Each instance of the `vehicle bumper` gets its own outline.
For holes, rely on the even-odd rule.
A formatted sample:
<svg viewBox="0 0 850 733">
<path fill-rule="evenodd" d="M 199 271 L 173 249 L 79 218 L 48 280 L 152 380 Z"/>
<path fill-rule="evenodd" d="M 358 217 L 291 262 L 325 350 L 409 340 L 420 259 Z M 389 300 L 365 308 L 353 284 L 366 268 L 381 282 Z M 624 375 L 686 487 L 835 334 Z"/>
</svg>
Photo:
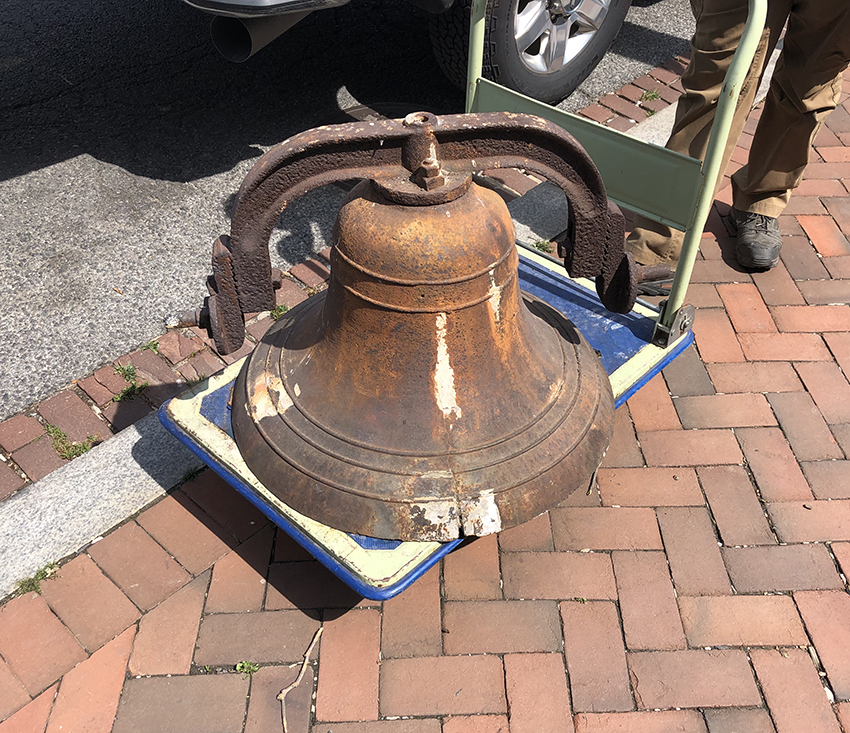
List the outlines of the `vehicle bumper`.
<svg viewBox="0 0 850 733">
<path fill-rule="evenodd" d="M 259 17 L 298 12 L 308 12 L 341 6 L 347 4 L 350 0 L 183 0 L 188 4 L 198 9 L 218 15 L 234 17 Z"/>
</svg>

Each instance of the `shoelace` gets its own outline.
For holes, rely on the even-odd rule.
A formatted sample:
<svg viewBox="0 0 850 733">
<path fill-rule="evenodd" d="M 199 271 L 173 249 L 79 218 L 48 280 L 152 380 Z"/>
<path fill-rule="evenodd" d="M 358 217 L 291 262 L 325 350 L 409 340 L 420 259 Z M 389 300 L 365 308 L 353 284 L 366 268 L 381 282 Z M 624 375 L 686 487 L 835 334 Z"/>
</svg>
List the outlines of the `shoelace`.
<svg viewBox="0 0 850 733">
<path fill-rule="evenodd" d="M 776 224 L 776 219 L 756 213 L 750 212 L 738 212 L 739 215 L 736 222 L 738 227 L 743 227 L 750 226 L 767 231 L 774 228 Z"/>
</svg>

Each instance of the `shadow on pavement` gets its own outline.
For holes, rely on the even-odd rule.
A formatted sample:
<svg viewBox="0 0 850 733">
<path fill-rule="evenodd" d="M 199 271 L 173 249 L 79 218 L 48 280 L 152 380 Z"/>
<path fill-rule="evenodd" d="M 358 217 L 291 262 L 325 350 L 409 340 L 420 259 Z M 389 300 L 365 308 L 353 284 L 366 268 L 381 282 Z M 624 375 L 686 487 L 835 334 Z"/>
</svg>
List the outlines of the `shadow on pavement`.
<svg viewBox="0 0 850 733">
<path fill-rule="evenodd" d="M 0 57 L 0 180 L 19 176 L 84 153 L 149 178 L 186 182 L 228 170 L 241 160 L 258 156 L 258 146 L 270 146 L 297 132 L 329 121 L 339 113 L 338 90 L 344 85 L 364 104 L 413 98 L 420 106 L 460 109 L 463 97 L 440 73 L 432 56 L 425 14 L 407 3 L 362 0 L 338 9 L 314 13 L 249 61 L 238 65 L 223 60 L 213 48 L 208 35 L 209 17 L 177 0 L 130 3 L 102 0 L 84 3 L 10 1 L 5 6 L 0 41 L 5 52 Z"/>
</svg>

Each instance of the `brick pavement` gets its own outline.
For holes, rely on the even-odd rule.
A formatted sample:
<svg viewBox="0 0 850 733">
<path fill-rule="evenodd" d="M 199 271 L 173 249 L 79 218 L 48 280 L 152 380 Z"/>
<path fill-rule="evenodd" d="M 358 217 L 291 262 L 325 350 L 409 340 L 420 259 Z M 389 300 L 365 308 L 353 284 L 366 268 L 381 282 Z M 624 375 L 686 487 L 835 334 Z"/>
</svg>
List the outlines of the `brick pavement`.
<svg viewBox="0 0 850 733">
<path fill-rule="evenodd" d="M 850 727 L 850 438 L 850 104 L 846 81 L 843 106 L 818 137 L 806 180 L 781 221 L 787 237 L 779 267 L 768 273 L 745 274 L 730 261 L 732 243 L 723 226 L 730 192 L 721 188 L 688 297 L 697 306 L 696 345 L 617 412 L 616 434 L 593 495 L 576 495 L 560 507 L 520 527 L 463 545 L 402 595 L 385 603 L 365 602 L 336 580 L 208 470 L 76 555 L 40 588 L 0 605 L 0 733 L 47 731 L 224 731 L 310 733 L 669 733 L 849 733 Z M 71 442 L 102 438 L 149 411 L 189 382 L 223 365 L 202 335 L 189 331 L 162 336 L 156 349 L 140 350 L 117 361 L 137 367 L 129 379 L 109 365 L 36 408 L 0 424 L 0 497 L 62 464 L 44 427 L 57 426 Z M 319 260 L 285 282 L 279 298 L 292 305 L 321 283 L 327 272 Z M 148 384 L 135 400 L 113 401 L 133 381 Z M 618 96 L 631 104 L 653 101 L 625 87 Z M 664 68 L 634 82 L 637 90 L 662 80 Z M 502 175 L 504 190 L 526 187 L 521 176 Z M 261 334 L 270 317 L 258 313 L 248 332 Z M 739 165 L 750 142 L 746 131 L 734 159 Z M 235 671 L 241 661 L 256 664 L 254 673 Z M 664 89 L 676 89 L 672 73 Z"/>
</svg>

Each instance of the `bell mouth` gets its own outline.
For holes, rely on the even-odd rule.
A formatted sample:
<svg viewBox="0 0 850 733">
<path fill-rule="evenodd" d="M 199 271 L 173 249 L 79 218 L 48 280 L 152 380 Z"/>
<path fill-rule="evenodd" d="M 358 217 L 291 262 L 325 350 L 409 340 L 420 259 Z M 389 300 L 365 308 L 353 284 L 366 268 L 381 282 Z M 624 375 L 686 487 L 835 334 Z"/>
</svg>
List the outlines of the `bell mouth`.
<svg viewBox="0 0 850 733">
<path fill-rule="evenodd" d="M 445 542 L 462 536 L 490 534 L 524 522 L 563 501 L 574 490 L 586 487 L 608 445 L 613 431 L 613 399 L 607 378 L 595 354 L 567 319 L 530 296 L 523 297 L 537 312 L 528 317 L 557 340 L 563 373 L 560 385 L 532 419 L 501 433 L 498 429 L 462 447 L 452 446 L 449 439 L 441 446 L 418 450 L 359 440 L 356 430 L 317 418 L 313 408 L 324 396 L 304 387 L 297 377 L 297 361 L 306 358 L 303 349 L 288 350 L 294 327 L 320 316 L 326 304 L 322 293 L 295 308 L 264 337 L 240 375 L 234 393 L 233 425 L 236 442 L 248 466 L 269 490 L 298 511 L 327 525 L 358 534 L 387 539 Z M 411 424 L 410 431 L 425 436 L 431 428 Z M 447 436 L 453 433 L 450 420 L 442 426 Z"/>
</svg>

